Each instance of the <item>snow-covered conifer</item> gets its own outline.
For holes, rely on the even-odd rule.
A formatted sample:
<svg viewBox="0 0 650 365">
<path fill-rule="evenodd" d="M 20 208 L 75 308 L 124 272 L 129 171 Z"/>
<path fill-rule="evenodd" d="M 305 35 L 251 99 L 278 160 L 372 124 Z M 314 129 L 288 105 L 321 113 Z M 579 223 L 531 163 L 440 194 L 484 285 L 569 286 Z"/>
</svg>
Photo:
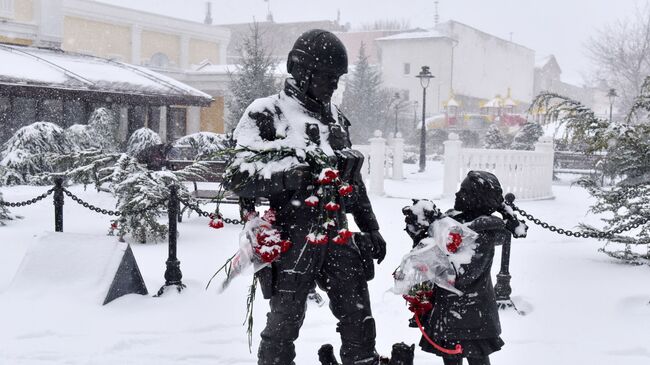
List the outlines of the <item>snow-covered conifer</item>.
<svg viewBox="0 0 650 365">
<path fill-rule="evenodd" d="M 391 105 L 391 100 L 386 91 L 382 89 L 381 75 L 378 69 L 368 63 L 368 57 L 365 52 L 365 47 L 362 42 L 359 52 L 358 57 L 353 70 L 348 77 L 348 81 L 343 96 L 343 101 L 341 105 L 341 109 L 347 118 L 350 120 L 354 127 L 350 129 L 350 137 L 353 143 L 360 143 L 365 144 L 375 130 L 383 128 L 386 117 L 385 113 Z"/>
<path fill-rule="evenodd" d="M 160 136 L 155 132 L 149 128 L 143 127 L 133 132 L 127 143 L 127 148 L 126 153 L 131 156 L 136 156 L 145 149 L 152 146 L 157 145 L 162 143 Z"/>
<path fill-rule="evenodd" d="M 118 123 L 114 112 L 106 108 L 97 108 L 91 115 L 86 125 L 75 124 L 69 127 L 65 131 L 66 135 L 71 142 L 75 145 L 78 150 L 98 149 L 107 152 L 117 152 L 119 144 L 117 136 Z"/>
<path fill-rule="evenodd" d="M 612 187 L 604 187 L 592 178 L 583 178 L 580 182 L 597 200 L 591 208 L 594 213 L 608 213 L 609 218 L 603 219 L 606 224 L 605 231 L 630 228 L 630 224 L 639 223 L 641 227 L 605 238 L 611 242 L 623 243 L 625 247 L 623 251 L 602 250 L 613 256 L 636 262 L 650 260 L 650 223 L 647 219 L 650 215 L 650 126 L 647 121 L 650 108 L 650 76 L 643 85 L 641 93 L 636 99 L 633 108 L 629 111 L 624 120 L 611 123 L 605 119 L 597 117 L 595 113 L 578 102 L 554 93 L 544 93 L 537 96 L 531 107 L 545 110 L 558 120 L 562 120 L 571 131 L 570 136 L 572 142 L 583 143 L 587 146 L 587 153 L 606 152 L 607 163 L 618 180 Z M 635 252 L 630 248 L 635 244 L 647 244 L 645 253 Z M 591 226 L 582 225 L 587 231 L 596 231 Z M 642 123 L 638 123 L 642 119 L 647 119 Z"/>
<path fill-rule="evenodd" d="M 74 144 L 75 150 L 85 150 L 92 149 L 95 145 L 94 141 L 94 137 L 87 125 L 79 124 L 74 124 L 67 128 L 66 128 L 64 132 L 67 138 Z"/>
<path fill-rule="evenodd" d="M 136 241 L 143 243 L 150 241 L 155 241 L 165 238 L 167 233 L 167 225 L 158 221 L 165 209 L 165 205 L 160 203 L 169 196 L 169 186 L 178 185 L 187 194 L 179 179 L 174 173 L 167 171 L 150 171 L 142 164 L 138 163 L 136 159 L 123 153 L 114 166 L 107 168 L 112 172 L 104 179 L 110 182 L 110 187 L 117 199 L 116 208 L 122 212 L 129 212 L 144 209 L 159 204 L 156 208 L 136 214 L 128 214 L 116 220 L 117 228 L 117 235 L 121 238 L 130 233 Z"/>
<path fill-rule="evenodd" d="M 54 154 L 65 154 L 74 150 L 74 146 L 66 136 L 64 130 L 55 124 L 46 122 L 37 122 L 21 128 L 4 144 L 0 153 L 0 166 L 4 167 L 0 180 L 4 184 L 8 185 L 17 184 L 23 184 L 29 181 L 31 176 L 37 176 L 43 173 L 56 171 L 56 166 L 52 166 L 48 157 Z"/>
<path fill-rule="evenodd" d="M 507 143 L 505 138 L 503 134 L 496 124 L 492 124 L 488 130 L 485 136 L 484 148 L 489 149 L 507 149 Z"/>
<path fill-rule="evenodd" d="M 91 115 L 88 122 L 89 127 L 96 139 L 97 147 L 104 151 L 111 152 L 117 151 L 119 146 L 118 137 L 117 138 L 119 123 L 116 113 L 110 109 L 106 108 L 97 108 Z"/>
<path fill-rule="evenodd" d="M 220 151 L 223 151 L 229 145 L 229 141 L 227 135 L 208 132 L 199 132 L 182 137 L 174 142 L 174 147 L 181 146 L 190 146 L 192 150 L 193 159 L 200 160 L 210 158 Z"/>
<path fill-rule="evenodd" d="M 274 66 L 273 60 L 268 49 L 269 45 L 264 44 L 264 39 L 257 23 L 255 23 L 251 26 L 250 33 L 242 40 L 241 47 L 238 51 L 240 56 L 240 61 L 237 65 L 237 71 L 230 74 L 230 80 L 226 102 L 229 113 L 226 123 L 226 127 L 227 131 L 233 130 L 241 118 L 245 110 L 254 100 L 274 94 L 278 92 L 276 82 L 273 74 Z"/>
<path fill-rule="evenodd" d="M 535 144 L 543 134 L 543 128 L 538 123 L 532 122 L 527 122 L 515 136 L 512 144 L 509 148 L 516 150 L 533 150 Z"/>
</svg>

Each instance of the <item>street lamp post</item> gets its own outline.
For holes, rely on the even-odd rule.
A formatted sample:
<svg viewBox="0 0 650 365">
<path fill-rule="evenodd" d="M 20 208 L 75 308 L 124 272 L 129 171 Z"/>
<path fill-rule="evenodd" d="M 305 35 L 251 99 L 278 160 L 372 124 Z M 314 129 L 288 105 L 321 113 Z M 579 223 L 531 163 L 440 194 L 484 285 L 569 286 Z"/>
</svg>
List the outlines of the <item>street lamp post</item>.
<svg viewBox="0 0 650 365">
<path fill-rule="evenodd" d="M 416 128 L 417 126 L 417 115 L 418 101 L 414 101 L 413 103 L 414 109 L 414 123 L 413 128 Z"/>
<path fill-rule="evenodd" d="M 609 99 L 610 102 L 609 119 L 610 124 L 612 121 L 612 115 L 613 105 L 615 98 L 618 96 L 615 88 L 610 88 L 607 94 L 607 96 Z"/>
<path fill-rule="evenodd" d="M 394 133 L 393 137 L 397 137 L 398 129 L 398 119 L 399 101 L 400 97 L 398 92 L 397 91 L 394 95 L 395 107 L 395 118 L 394 129 Z"/>
<path fill-rule="evenodd" d="M 415 77 L 419 78 L 423 91 L 422 114 L 421 134 L 420 147 L 419 172 L 424 172 L 426 168 L 426 128 L 425 124 L 426 102 L 426 90 L 429 85 L 430 80 L 435 77 L 431 74 L 429 66 L 422 66 L 420 73 Z"/>
</svg>

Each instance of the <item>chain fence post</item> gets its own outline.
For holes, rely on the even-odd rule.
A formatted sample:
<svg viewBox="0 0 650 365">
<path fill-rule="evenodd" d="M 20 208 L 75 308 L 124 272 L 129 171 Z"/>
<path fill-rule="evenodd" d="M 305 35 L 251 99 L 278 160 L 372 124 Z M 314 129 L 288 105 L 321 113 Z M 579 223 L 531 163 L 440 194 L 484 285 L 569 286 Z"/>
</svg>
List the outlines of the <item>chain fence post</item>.
<svg viewBox="0 0 650 365">
<path fill-rule="evenodd" d="M 178 193 L 178 187 L 174 185 L 171 185 L 168 203 L 168 237 L 169 251 L 168 258 L 166 262 L 166 270 L 164 275 L 165 283 L 159 290 L 156 296 L 161 296 L 164 292 L 166 287 L 172 286 L 176 286 L 177 291 L 180 292 L 186 287 L 182 282 L 182 273 L 180 269 L 180 262 L 177 258 L 177 220 L 179 204 Z"/>
<path fill-rule="evenodd" d="M 53 202 L 55 210 L 55 232 L 63 232 L 63 207 L 64 203 L 63 184 L 63 179 L 59 177 L 54 179 L 55 185 L 54 189 Z"/>
<path fill-rule="evenodd" d="M 499 302 L 499 306 L 507 306 L 511 301 L 510 295 L 512 291 L 510 283 L 511 277 L 509 270 L 510 251 L 511 245 L 511 240 L 509 240 L 502 245 L 501 264 L 500 271 L 497 275 L 497 280 L 496 284 L 494 288 L 497 302 Z"/>
<path fill-rule="evenodd" d="M 502 244 L 501 263 L 499 272 L 497 275 L 497 280 L 494 288 L 497 302 L 500 308 L 504 309 L 515 306 L 510 297 L 512 290 L 510 283 L 511 279 L 511 276 L 509 272 L 509 267 L 511 243 L 511 237 L 507 241 Z M 514 204 L 515 196 L 511 193 L 505 194 L 505 201 L 507 205 L 511 206 Z"/>
</svg>

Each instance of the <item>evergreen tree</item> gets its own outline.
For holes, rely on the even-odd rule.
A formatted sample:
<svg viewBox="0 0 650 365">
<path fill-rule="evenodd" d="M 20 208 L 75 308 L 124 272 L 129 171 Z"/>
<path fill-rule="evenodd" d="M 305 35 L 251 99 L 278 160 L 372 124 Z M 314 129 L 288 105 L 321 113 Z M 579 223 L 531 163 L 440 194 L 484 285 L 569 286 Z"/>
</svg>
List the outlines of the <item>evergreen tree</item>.
<svg viewBox="0 0 650 365">
<path fill-rule="evenodd" d="M 359 52 L 358 58 L 353 71 L 349 76 L 343 96 L 343 100 L 341 108 L 346 117 L 349 119 L 353 126 L 350 130 L 350 136 L 353 143 L 358 144 L 365 144 L 372 135 L 375 130 L 384 128 L 387 117 L 386 113 L 391 103 L 391 94 L 381 88 L 381 77 L 379 71 L 368 63 L 368 57 L 365 52 L 365 46 L 362 42 Z"/>
<path fill-rule="evenodd" d="M 152 146 L 161 144 L 162 140 L 158 134 L 149 128 L 143 127 L 133 132 L 127 143 L 127 149 L 126 153 L 131 156 L 136 156 L 145 149 Z"/>
<path fill-rule="evenodd" d="M 507 149 L 507 143 L 505 138 L 503 134 L 496 124 L 492 124 L 485 135 L 485 139 L 484 148 L 489 149 Z"/>
<path fill-rule="evenodd" d="M 0 172 L 0 183 L 5 185 L 24 184 L 29 182 L 34 177 L 45 173 L 57 171 L 57 167 L 51 164 L 50 156 L 54 154 L 66 154 L 75 149 L 74 144 L 67 138 L 63 129 L 55 124 L 46 122 L 37 122 L 21 128 L 3 145 L 0 154 L 0 164 L 3 168 Z"/>
<path fill-rule="evenodd" d="M 225 150 L 229 144 L 229 140 L 227 135 L 208 132 L 200 132 L 192 134 L 183 137 L 174 142 L 174 146 L 190 146 L 192 150 L 193 160 L 201 160 L 211 158 L 221 151 Z"/>
<path fill-rule="evenodd" d="M 519 150 L 534 150 L 534 145 L 544 133 L 543 128 L 538 123 L 532 122 L 526 122 L 515 136 L 512 144 L 510 149 Z"/>
<path fill-rule="evenodd" d="M 229 114 L 226 123 L 226 131 L 230 131 L 235 128 L 242 116 L 246 108 L 256 99 L 268 96 L 278 92 L 276 82 L 273 74 L 274 66 L 270 53 L 263 42 L 262 35 L 257 23 L 253 23 L 250 29 L 250 34 L 242 40 L 241 48 L 238 50 L 240 55 L 241 63 L 237 65 L 237 70 L 229 75 L 230 79 L 229 88 L 226 100 Z"/>
<path fill-rule="evenodd" d="M 120 211 L 130 211 L 144 209 L 160 203 L 168 194 L 170 185 L 182 185 L 173 173 L 165 171 L 155 172 L 149 170 L 142 164 L 138 163 L 136 159 L 124 153 L 114 166 L 109 169 L 113 172 L 106 179 L 110 181 L 110 187 L 117 199 L 116 209 Z M 117 225 L 117 234 L 121 239 L 130 232 L 134 239 L 141 243 L 145 243 L 149 240 L 157 241 L 166 237 L 168 227 L 157 220 L 162 217 L 163 205 L 139 214 L 131 214 L 121 217 L 113 223 Z"/>
<path fill-rule="evenodd" d="M 610 167 L 618 180 L 611 188 L 600 186 L 594 178 L 583 178 L 579 182 L 598 200 L 590 209 L 596 213 L 608 213 L 609 218 L 602 219 L 606 224 L 605 231 L 628 227 L 632 223 L 640 223 L 639 228 L 625 234 L 619 234 L 606 238 L 611 242 L 623 243 L 625 248 L 621 251 L 602 249 L 606 253 L 629 261 L 650 263 L 650 222 L 646 222 L 650 214 L 650 126 L 648 122 L 650 109 L 650 76 L 643 83 L 641 92 L 623 121 L 611 123 L 607 120 L 596 117 L 595 113 L 578 102 L 554 93 L 545 93 L 538 95 L 530 108 L 544 108 L 555 118 L 559 118 L 570 130 L 571 143 L 584 143 L 587 147 L 587 153 L 607 152 L 606 158 Z M 646 244 L 645 253 L 633 252 L 632 245 Z M 581 225 L 586 231 L 597 231 L 590 226 Z M 636 123 L 640 119 L 646 119 L 645 123 Z"/>
<path fill-rule="evenodd" d="M 115 152 L 119 149 L 119 144 L 117 136 L 118 122 L 115 113 L 109 109 L 105 108 L 99 108 L 94 110 L 89 119 L 87 124 L 74 124 L 66 129 L 65 133 L 69 140 L 75 145 L 76 149 L 80 150 L 99 149 L 108 152 Z"/>
<path fill-rule="evenodd" d="M 92 146 L 107 152 L 115 152 L 119 150 L 118 130 L 119 126 L 118 118 L 115 112 L 110 109 L 101 107 L 103 108 L 97 108 L 91 115 L 88 122 L 88 127 L 94 140 L 94 145 Z"/>
</svg>

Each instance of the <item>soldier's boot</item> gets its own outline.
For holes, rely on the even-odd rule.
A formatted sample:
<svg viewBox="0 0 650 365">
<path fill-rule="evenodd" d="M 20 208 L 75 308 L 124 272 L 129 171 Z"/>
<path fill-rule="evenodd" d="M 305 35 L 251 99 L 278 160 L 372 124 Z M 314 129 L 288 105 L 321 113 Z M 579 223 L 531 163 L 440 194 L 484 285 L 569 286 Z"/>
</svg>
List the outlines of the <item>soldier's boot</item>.
<svg viewBox="0 0 650 365">
<path fill-rule="evenodd" d="M 415 344 L 409 346 L 402 342 L 393 345 L 391 354 L 391 358 L 387 365 L 413 365 L 414 359 L 414 352 Z"/>
</svg>

